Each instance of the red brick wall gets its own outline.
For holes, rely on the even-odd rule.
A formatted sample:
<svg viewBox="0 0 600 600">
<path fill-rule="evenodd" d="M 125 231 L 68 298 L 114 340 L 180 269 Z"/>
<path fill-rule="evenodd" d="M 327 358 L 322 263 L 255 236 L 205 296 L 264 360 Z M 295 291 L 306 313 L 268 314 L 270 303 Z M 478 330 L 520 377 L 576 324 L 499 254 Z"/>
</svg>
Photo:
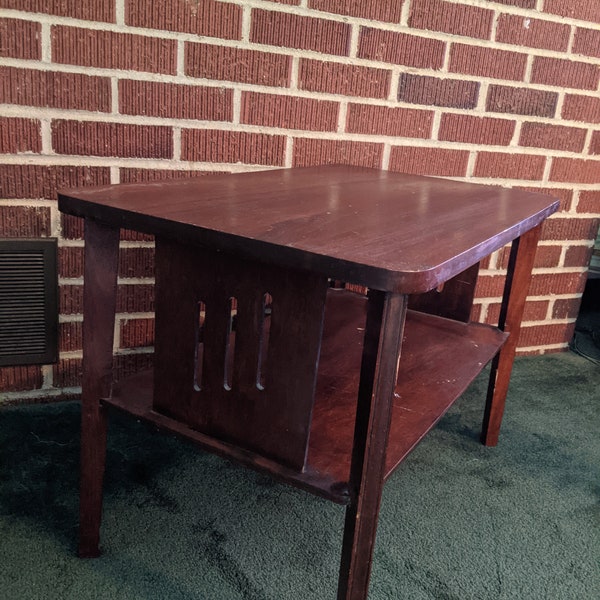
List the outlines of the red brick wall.
<svg viewBox="0 0 600 600">
<path fill-rule="evenodd" d="M 91 185 L 332 162 L 343 162 L 540 191 L 561 198 L 561 212 L 548 222 L 538 254 L 520 347 L 525 354 L 564 349 L 572 333 L 600 209 L 600 0 L 168 0 L 0 0 L 0 55 L 2 61 L 0 159 L 0 236 L 58 236 L 60 249 L 61 359 L 57 365 L 0 370 L 0 391 L 8 400 L 78 391 L 81 365 L 82 226 L 77 219 L 60 217 L 54 200 L 57 186 Z M 118 370 L 127 371 L 148 363 L 153 337 L 152 239 L 123 231 L 116 345 Z M 473 316 L 487 322 L 497 318 L 507 253 L 499 251 L 484 265 Z"/>
</svg>

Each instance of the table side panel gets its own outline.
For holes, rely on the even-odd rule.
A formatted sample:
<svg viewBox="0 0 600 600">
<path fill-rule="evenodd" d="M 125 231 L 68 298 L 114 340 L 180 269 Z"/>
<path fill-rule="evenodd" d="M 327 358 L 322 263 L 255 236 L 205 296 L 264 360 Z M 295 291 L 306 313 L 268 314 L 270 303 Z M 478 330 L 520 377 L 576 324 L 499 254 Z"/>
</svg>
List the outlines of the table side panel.
<svg viewBox="0 0 600 600">
<path fill-rule="evenodd" d="M 158 237 L 156 244 L 156 269 L 155 410 L 179 419 L 197 430 L 277 460 L 291 468 L 303 470 L 307 449 L 322 331 L 327 279 L 318 275 L 238 260 L 224 254 L 197 249 Z M 200 314 L 199 302 L 204 306 L 204 314 Z M 265 315 L 266 297 L 270 304 Z"/>
</svg>

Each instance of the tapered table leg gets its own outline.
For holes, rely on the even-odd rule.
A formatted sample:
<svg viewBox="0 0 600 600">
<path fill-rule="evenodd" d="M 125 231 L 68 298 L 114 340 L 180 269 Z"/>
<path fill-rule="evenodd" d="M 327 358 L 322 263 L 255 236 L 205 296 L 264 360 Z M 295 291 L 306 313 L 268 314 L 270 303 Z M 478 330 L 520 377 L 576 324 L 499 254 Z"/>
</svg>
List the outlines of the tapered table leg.
<svg viewBox="0 0 600 600">
<path fill-rule="evenodd" d="M 94 557 L 99 555 L 99 535 L 102 507 L 102 490 L 106 448 L 106 417 L 100 405 L 100 399 L 110 394 L 112 375 L 112 365 L 119 243 L 119 229 L 111 228 L 86 218 L 85 228 L 84 283 L 83 362 L 81 441 L 80 507 L 80 536 L 78 553 L 80 557 Z"/>
<path fill-rule="evenodd" d="M 481 440 L 486 446 L 495 446 L 498 441 L 500 427 L 504 411 L 505 403 L 518 342 L 524 308 L 529 288 L 536 251 L 541 229 L 540 224 L 512 242 L 510 257 L 499 322 L 499 328 L 511 334 L 508 339 L 492 363 L 485 412 L 483 422 Z"/>
<path fill-rule="evenodd" d="M 351 498 L 346 514 L 338 592 L 338 600 L 364 600 L 367 596 L 385 468 L 386 451 L 402 335 L 406 313 L 407 297 L 399 294 L 386 293 L 370 290 L 369 302 L 362 360 L 349 487 Z"/>
</svg>

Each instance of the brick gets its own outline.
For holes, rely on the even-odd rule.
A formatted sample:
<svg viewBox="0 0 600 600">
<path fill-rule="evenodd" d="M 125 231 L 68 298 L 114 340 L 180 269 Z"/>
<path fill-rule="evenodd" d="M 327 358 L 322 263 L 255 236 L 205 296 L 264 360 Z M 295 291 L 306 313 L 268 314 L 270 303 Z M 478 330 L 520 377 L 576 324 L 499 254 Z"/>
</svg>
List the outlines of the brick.
<svg viewBox="0 0 600 600">
<path fill-rule="evenodd" d="M 585 287 L 586 273 L 559 273 L 551 275 L 543 274 L 534 274 L 530 286 L 529 295 L 534 296 L 544 296 L 552 294 L 572 294 L 581 293 Z"/>
<path fill-rule="evenodd" d="M 115 2 L 112 0 L 99 2 L 96 0 L 2 0 L 2 8 L 14 9 L 15 10 L 46 14 L 85 20 L 109 22 L 115 22 Z"/>
<path fill-rule="evenodd" d="M 490 39 L 494 11 L 477 7 L 451 3 L 440 0 L 412 0 L 409 17 L 409 26 L 414 28 L 438 31 L 475 38 Z"/>
<path fill-rule="evenodd" d="M 455 177 L 465 176 L 469 154 L 468 151 L 434 148 L 429 148 L 406 146 L 396 146 L 391 149 L 389 164 L 389 170 L 410 174 Z"/>
<path fill-rule="evenodd" d="M 557 246 L 548 246 L 540 245 L 537 249 L 534 264 L 534 268 L 553 268 L 559 266 L 561 253 L 561 247 Z"/>
<path fill-rule="evenodd" d="M 182 160 L 225 163 L 237 163 L 271 165 L 284 166 L 285 138 L 282 136 L 242 132 L 215 130 L 201 130 L 183 129 L 181 137 L 182 148 L 181 153 Z"/>
<path fill-rule="evenodd" d="M 291 65 L 291 56 L 198 43 L 186 43 L 185 50 L 185 71 L 188 76 L 270 86 L 289 87 Z"/>
<path fill-rule="evenodd" d="M 531 78 L 532 83 L 538 83 L 569 88 L 596 90 L 600 79 L 600 66 L 589 63 L 556 58 L 536 56 L 534 59 Z"/>
<path fill-rule="evenodd" d="M 136 231 L 125 229 L 121 229 L 120 234 L 120 240 L 125 241 L 145 241 L 154 242 L 154 236 Z"/>
<path fill-rule="evenodd" d="M 580 191 L 577 207 L 577 213 L 585 213 L 600 214 L 600 190 Z"/>
<path fill-rule="evenodd" d="M 512 120 L 488 117 L 479 117 L 468 115 L 447 113 L 442 115 L 438 136 L 439 140 L 494 145 L 508 145 L 512 139 L 516 122 Z"/>
<path fill-rule="evenodd" d="M 142 247 L 140 248 L 121 248 L 119 258 L 119 277 L 124 278 L 150 278 L 154 276 L 154 249 L 150 247 Z M 59 276 L 66 278 L 78 278 L 83 276 L 83 262 L 84 247 L 65 246 L 59 248 L 58 256 L 59 258 Z"/>
<path fill-rule="evenodd" d="M 150 318 L 140 318 L 136 319 L 122 319 L 120 323 L 120 347 L 125 348 L 130 348 L 150 346 L 154 345 L 155 327 L 154 329 L 155 320 Z"/>
<path fill-rule="evenodd" d="M 141 247 L 139 248 L 121 248 L 119 256 L 119 277 L 124 278 L 150 278 L 154 277 L 154 248 L 150 247 Z"/>
<path fill-rule="evenodd" d="M 449 68 L 450 71 L 483 77 L 520 81 L 524 79 L 527 59 L 527 54 L 463 44 L 451 44 Z"/>
<path fill-rule="evenodd" d="M 4 367 L 0 368 L 0 392 L 9 392 L 22 391 L 42 388 L 43 380 L 41 369 L 39 366 L 16 366 L 14 367 Z"/>
<path fill-rule="evenodd" d="M 533 116 L 548 117 L 554 117 L 559 93 L 520 87 L 510 87 L 498 85 L 490 85 L 486 102 L 486 110 L 490 112 L 510 113 Z"/>
<path fill-rule="evenodd" d="M 569 246 L 565 254 L 564 267 L 587 267 L 590 263 L 591 258 L 593 251 L 593 246 Z"/>
<path fill-rule="evenodd" d="M 545 124 L 533 122 L 525 122 L 522 126 L 519 144 L 525 146 L 553 149 L 576 152 L 581 152 L 583 149 L 587 132 L 586 129 Z"/>
<path fill-rule="evenodd" d="M 82 358 L 69 358 L 59 360 L 59 362 L 53 366 L 53 378 L 54 388 L 80 387 L 81 383 L 83 370 L 82 367 Z"/>
<path fill-rule="evenodd" d="M 524 8 L 536 8 L 536 0 L 490 0 L 497 4 L 501 4 L 510 6 L 514 6 Z"/>
<path fill-rule="evenodd" d="M 486 269 L 495 268 L 496 261 L 495 257 L 492 261 L 493 256 L 489 255 L 488 256 L 483 258 L 480 262 L 480 269 Z M 492 262 L 494 262 L 494 266 L 492 268 Z"/>
<path fill-rule="evenodd" d="M 475 296 L 477 298 L 495 298 L 502 297 L 505 283 L 505 275 L 480 275 L 476 283 Z"/>
<path fill-rule="evenodd" d="M 571 26 L 565 24 L 542 20 L 520 15 L 500 14 L 498 21 L 495 40 L 501 42 L 521 46 L 559 51 L 566 51 L 568 47 Z"/>
<path fill-rule="evenodd" d="M 557 299 L 554 304 L 552 314 L 552 318 L 557 319 L 573 319 L 578 317 L 581 302 L 581 298 L 573 298 L 571 299 Z"/>
<path fill-rule="evenodd" d="M 242 7 L 233 4 L 220 2 L 215 0 L 173 0 L 167 3 L 157 2 L 153 0 L 131 0 L 126 2 L 125 17 L 126 24 L 139 27 L 161 30 L 186 32 L 204 36 L 228 39 L 241 39 L 242 19 Z"/>
<path fill-rule="evenodd" d="M 585 285 L 586 277 L 586 273 L 557 273 L 552 275 L 544 274 L 533 274 L 529 291 L 529 296 L 546 296 L 554 294 L 571 294 L 581 293 Z M 483 275 L 478 278 L 475 294 L 476 298 L 497 298 L 502 296 L 505 277 L 502 275 Z"/>
<path fill-rule="evenodd" d="M 52 124 L 52 139 L 53 149 L 58 153 L 63 154 L 86 155 L 112 157 L 172 158 L 173 151 L 172 128 L 162 126 L 145 126 L 116 123 L 59 120 L 55 120 Z"/>
<path fill-rule="evenodd" d="M 233 90 L 220 87 L 211 87 L 183 85 L 159 82 L 128 80 L 119 80 L 119 110 L 122 114 L 143 115 L 171 118 L 222 121 L 231 121 L 233 114 Z"/>
<path fill-rule="evenodd" d="M 51 232 L 51 220 L 50 207 L 7 206 L 5 205 L 0 205 L 0 238 L 26 237 L 37 238 L 50 236 Z"/>
<path fill-rule="evenodd" d="M 152 368 L 153 364 L 153 353 L 141 353 L 137 354 L 116 355 L 113 362 L 113 377 L 115 381 L 117 381 L 130 376 L 138 372 Z"/>
<path fill-rule="evenodd" d="M 332 13 L 369 19 L 385 22 L 399 23 L 404 0 L 378 0 L 375 2 L 366 2 L 363 0 L 309 0 L 309 8 Z"/>
<path fill-rule="evenodd" d="M 59 287 L 59 314 L 67 315 L 78 314 L 83 314 L 83 285 L 67 285 L 61 284 Z"/>
<path fill-rule="evenodd" d="M 177 42 L 173 40 L 100 30 L 61 26 L 52 26 L 52 62 L 102 68 L 141 71 L 165 74 L 176 74 Z"/>
<path fill-rule="evenodd" d="M 356 133 L 418 138 L 429 138 L 431 134 L 434 113 L 432 111 L 395 107 L 380 106 L 369 104 L 361 104 L 349 103 L 347 109 L 347 117 L 346 132 Z"/>
<path fill-rule="evenodd" d="M 151 169 L 129 168 L 120 168 L 120 183 L 136 183 L 160 181 L 192 177 L 199 177 L 204 175 L 211 174 L 211 172 L 192 170 L 161 170 Z"/>
<path fill-rule="evenodd" d="M 577 28 L 576 30 L 572 52 L 578 54 L 594 57 L 600 57 L 600 29 L 595 29 Z"/>
<path fill-rule="evenodd" d="M 62 237 L 66 239 L 83 239 L 83 218 L 81 218 L 61 213 L 60 217 L 61 219 L 61 229 Z"/>
<path fill-rule="evenodd" d="M 295 138 L 293 149 L 293 167 L 327 164 L 348 164 L 376 168 L 380 168 L 383 151 L 383 144 L 340 140 L 331 140 Z"/>
<path fill-rule="evenodd" d="M 559 211 L 568 211 L 572 209 L 573 189 L 545 188 L 541 188 L 522 186 L 515 186 L 515 189 L 521 189 L 527 191 L 548 195 L 560 201 Z"/>
<path fill-rule="evenodd" d="M 572 339 L 575 325 L 573 322 L 568 324 L 549 324 L 529 326 L 526 325 L 521 328 L 520 332 L 518 345 L 521 347 L 530 347 L 564 343 L 568 343 Z"/>
<path fill-rule="evenodd" d="M 351 30 L 350 24 L 328 19 L 322 19 L 282 12 L 257 9 L 253 9 L 251 22 L 250 37 L 251 42 L 282 47 L 293 48 L 343 56 L 348 56 Z"/>
<path fill-rule="evenodd" d="M 548 312 L 548 308 L 550 303 L 549 301 L 537 301 L 529 300 L 525 305 L 523 315 L 523 321 L 540 321 L 545 319 Z"/>
<path fill-rule="evenodd" d="M 591 140 L 590 150 L 590 154 L 600 154 L 600 131 L 596 130 L 598 131 L 593 132 Z"/>
<path fill-rule="evenodd" d="M 543 174 L 546 158 L 545 156 L 495 152 L 479 152 L 477 156 L 473 176 L 479 177 L 536 180 L 541 179 Z"/>
<path fill-rule="evenodd" d="M 41 60 L 41 24 L 36 22 L 14 19 L 2 18 L 0 21 L 0 56 L 23 59 L 37 60 Z"/>
<path fill-rule="evenodd" d="M 562 117 L 566 119 L 590 123 L 600 123 L 600 98 L 595 96 L 587 96 L 570 94 L 566 94 L 565 97 L 562 110 Z"/>
<path fill-rule="evenodd" d="M 600 180 L 600 161 L 596 160 L 575 159 L 559 157 L 552 158 L 552 165 L 550 175 L 550 180 L 560 182 L 583 183 L 597 184 Z"/>
<path fill-rule="evenodd" d="M 542 239 L 549 240 L 591 240 L 595 239 L 598 229 L 598 219 L 588 218 L 562 218 L 554 216 L 543 223 Z"/>
<path fill-rule="evenodd" d="M 154 286 L 146 284 L 119 284 L 117 292 L 117 312 L 121 313 L 142 312 L 150 312 L 154 311 Z"/>
<path fill-rule="evenodd" d="M 305 59 L 301 59 L 298 79 L 300 88 L 305 90 L 352 96 L 357 96 L 377 98 L 387 98 L 390 88 L 391 74 L 390 70 Z"/>
<path fill-rule="evenodd" d="M 84 233 L 83 219 L 71 215 L 61 214 L 61 221 L 62 237 L 66 239 L 83 239 Z M 154 241 L 154 237 L 150 235 L 125 229 L 121 229 L 120 234 L 120 239 L 127 241 Z M 151 179 L 146 179 L 147 181 Z"/>
<path fill-rule="evenodd" d="M 548 311 L 549 301 L 545 300 L 536 301 L 530 300 L 526 302 L 523 313 L 523 322 L 530 321 L 540 321 L 545 320 Z M 488 307 L 485 323 L 492 325 L 497 325 L 499 322 L 501 303 L 492 303 Z"/>
<path fill-rule="evenodd" d="M 242 123 L 290 129 L 299 129 L 315 131 L 336 131 L 339 108 L 338 102 L 290 96 L 257 93 L 253 92 L 243 92 L 240 119 Z"/>
<path fill-rule="evenodd" d="M 82 327 L 83 323 L 79 320 L 74 322 L 65 322 L 59 324 L 59 348 L 61 352 L 70 352 L 80 350 L 82 349 Z"/>
<path fill-rule="evenodd" d="M 105 167 L 57 166 L 27 165 L 14 165 L 6 164 L 0 166 L 0 198 L 21 198 L 36 199 L 41 198 L 55 200 L 57 188 L 81 187 L 91 185 L 102 185 L 110 182 L 110 169 Z"/>
<path fill-rule="evenodd" d="M 403 33 L 373 28 L 361 27 L 359 39 L 358 57 L 419 68 L 440 69 L 443 64 L 446 43 L 430 38 L 416 36 Z"/>
<path fill-rule="evenodd" d="M 0 103 L 15 104 L 30 106 L 43 106 L 55 108 L 106 112 L 110 111 L 111 101 L 110 78 L 90 76 L 72 73 L 66 73 L 4 67 L 0 71 L 2 82 L 0 86 Z"/>
<path fill-rule="evenodd" d="M 41 152 L 41 129 L 40 122 L 33 119 L 0 117 L 0 153 L 15 153 L 32 152 L 37 153 Z"/>
<path fill-rule="evenodd" d="M 398 100 L 415 104 L 460 108 L 474 108 L 477 104 L 480 84 L 478 82 L 455 79 L 441 79 L 433 77 L 402 73 L 399 78 L 398 95 Z"/>
<path fill-rule="evenodd" d="M 576 19 L 600 23 L 600 6 L 596 0 L 545 0 L 544 7 L 545 12 L 559 15 Z"/>
<path fill-rule="evenodd" d="M 60 278 L 79 278 L 83 277 L 83 255 L 84 251 L 83 247 L 62 246 L 58 248 L 58 273 Z"/>
<path fill-rule="evenodd" d="M 559 266 L 562 249 L 560 246 L 555 246 L 539 245 L 536 250 L 534 265 L 535 268 L 551 268 Z M 500 251 L 498 259 L 498 268 L 503 269 L 507 269 L 509 261 L 510 250 L 510 246 L 506 246 Z"/>
</svg>

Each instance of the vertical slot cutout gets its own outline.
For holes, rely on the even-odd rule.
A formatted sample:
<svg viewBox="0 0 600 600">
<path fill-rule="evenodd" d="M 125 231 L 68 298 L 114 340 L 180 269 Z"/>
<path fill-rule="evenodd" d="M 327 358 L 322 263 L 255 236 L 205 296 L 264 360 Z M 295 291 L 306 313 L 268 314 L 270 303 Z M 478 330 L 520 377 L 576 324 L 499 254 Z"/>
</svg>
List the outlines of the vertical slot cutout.
<svg viewBox="0 0 600 600">
<path fill-rule="evenodd" d="M 230 297 L 228 301 L 228 316 L 229 314 L 227 333 L 224 363 L 224 388 L 229 391 L 232 389 L 232 380 L 234 364 L 236 333 L 237 305 L 237 299 L 234 297 Z"/>
<path fill-rule="evenodd" d="M 196 338 L 194 364 L 194 389 L 199 392 L 202 388 L 202 374 L 203 370 L 204 348 L 205 321 L 206 317 L 206 306 L 204 302 L 199 301 L 196 308 L 197 312 L 196 323 Z"/>
<path fill-rule="evenodd" d="M 272 296 L 268 293 L 264 293 L 262 301 L 261 320 L 259 330 L 260 339 L 259 342 L 259 349 L 257 370 L 256 385 L 259 390 L 264 390 L 266 379 L 266 368 L 269 345 L 269 340 L 273 307 L 273 301 Z"/>
</svg>

